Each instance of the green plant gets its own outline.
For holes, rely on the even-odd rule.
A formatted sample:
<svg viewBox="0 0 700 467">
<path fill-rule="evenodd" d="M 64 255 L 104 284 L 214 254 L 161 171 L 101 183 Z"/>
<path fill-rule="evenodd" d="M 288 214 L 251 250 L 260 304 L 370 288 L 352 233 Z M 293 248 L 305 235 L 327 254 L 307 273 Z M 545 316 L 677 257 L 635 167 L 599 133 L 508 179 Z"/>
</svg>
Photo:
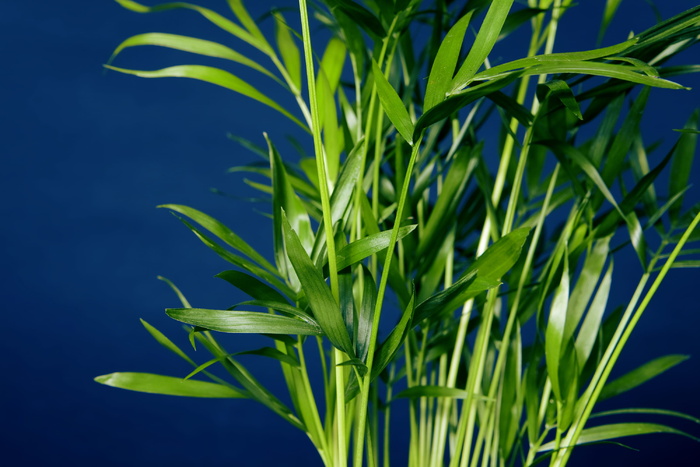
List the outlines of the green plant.
<svg viewBox="0 0 700 467">
<path fill-rule="evenodd" d="M 639 129 L 650 88 L 683 89 L 669 78 L 698 71 L 698 65 L 663 65 L 696 43 L 700 29 L 700 7 L 684 12 L 616 45 L 584 51 L 553 54 L 559 18 L 576 7 L 571 0 L 532 0 L 513 9 L 514 0 L 450 2 L 325 0 L 313 6 L 313 17 L 331 33 L 322 44 L 310 34 L 311 11 L 305 0 L 299 0 L 300 29 L 285 11 L 272 10 L 275 38 L 267 38 L 239 0 L 227 0 L 235 22 L 209 9 L 181 2 L 149 7 L 130 0 L 116 0 L 127 9 L 143 13 L 182 8 L 192 10 L 255 50 L 249 57 L 218 43 L 160 32 L 131 36 L 116 49 L 113 58 L 130 46 L 155 45 L 228 60 L 261 73 L 286 89 L 298 103 L 298 111 L 289 110 L 227 70 L 208 66 L 183 65 L 152 71 L 107 68 L 142 77 L 187 77 L 209 82 L 251 97 L 288 117 L 313 141 L 314 157 L 282 157 L 268 136 L 266 151 L 241 138 L 237 140 L 267 160 L 237 168 L 270 181 L 250 184 L 271 197 L 274 265 L 218 220 L 185 205 L 166 205 L 199 239 L 236 268 L 218 275 L 252 299 L 221 310 L 193 308 L 173 284 L 183 306 L 166 310 L 169 316 L 184 323 L 192 345 L 206 348 L 214 358 L 200 364 L 150 324 L 142 323 L 156 340 L 195 368 L 186 378 L 119 372 L 97 378 L 98 382 L 132 390 L 198 397 L 226 397 L 255 399 L 307 434 L 325 465 L 389 465 L 392 450 L 391 417 L 394 401 L 407 398 L 410 412 L 409 464 L 415 466 L 533 465 L 547 458 L 552 466 L 565 466 L 576 445 L 653 432 L 685 433 L 664 425 L 645 423 L 590 423 L 596 403 L 627 391 L 681 362 L 685 356 L 663 356 L 611 382 L 607 379 L 636 324 L 671 266 L 697 266 L 696 251 L 682 248 L 699 238 L 700 204 L 683 203 L 696 144 L 698 112 L 694 112 L 669 153 L 656 157 Z M 632 247 L 639 260 L 641 276 L 626 308 L 608 309 L 607 300 L 612 285 L 614 253 Z M 290 407 L 257 380 L 237 356 L 246 353 L 277 359 L 291 402 Z M 528 25 L 531 29 L 528 55 L 503 64 L 488 61 L 494 46 Z M 230 353 L 210 331 L 263 334 L 271 339 L 268 348 Z M 600 36 L 620 3 L 609 1 Z M 307 352 L 318 352 L 321 369 L 309 369 Z M 212 365 L 221 365 L 231 378 L 225 380 L 208 371 Z M 322 387 L 313 387 L 309 372 L 322 372 Z M 489 144 L 494 125 L 499 129 L 497 144 Z M 669 166 L 668 185 L 658 181 Z M 697 419 L 661 409 L 666 415 Z"/>
</svg>

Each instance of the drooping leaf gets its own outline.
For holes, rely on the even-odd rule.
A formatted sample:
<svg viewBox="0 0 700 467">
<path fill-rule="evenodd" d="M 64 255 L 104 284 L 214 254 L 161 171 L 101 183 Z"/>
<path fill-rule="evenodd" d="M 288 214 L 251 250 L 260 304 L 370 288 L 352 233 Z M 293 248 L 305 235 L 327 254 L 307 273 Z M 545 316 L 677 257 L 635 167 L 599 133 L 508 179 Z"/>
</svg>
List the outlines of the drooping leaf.
<svg viewBox="0 0 700 467">
<path fill-rule="evenodd" d="M 583 120 L 583 116 L 581 112 L 580 107 L 569 85 L 564 80 L 549 80 L 541 85 L 549 89 L 552 96 L 557 99 L 580 120 Z"/>
<path fill-rule="evenodd" d="M 389 118 L 401 136 L 405 140 L 412 146 L 414 142 L 414 126 L 411 118 L 405 106 L 400 97 L 386 78 L 376 62 L 373 61 L 372 70 L 375 86 L 383 108 Z"/>
<path fill-rule="evenodd" d="M 105 65 L 106 68 L 123 73 L 138 76 L 144 78 L 163 78 L 167 77 L 195 79 L 217 85 L 241 94 L 247 97 L 251 98 L 276 110 L 304 129 L 308 130 L 305 124 L 304 124 L 284 108 L 254 87 L 248 83 L 229 72 L 218 68 L 200 65 L 181 65 L 169 67 L 157 70 L 134 70 L 114 67 L 109 65 Z"/>
<path fill-rule="evenodd" d="M 373 35 L 379 39 L 385 37 L 386 33 L 378 18 L 370 11 L 353 0 L 326 0 L 332 10 L 338 9 L 345 14 L 368 33 Z"/>
<path fill-rule="evenodd" d="M 108 63 L 112 63 L 115 57 L 123 50 L 129 47 L 150 45 L 170 48 L 196 54 L 220 58 L 233 61 L 241 64 L 260 72 L 273 79 L 278 80 L 278 78 L 268 70 L 256 62 L 230 48 L 219 43 L 192 37 L 165 33 L 145 33 L 130 37 L 123 41 L 113 52 Z"/>
<path fill-rule="evenodd" d="M 500 285 L 500 279 L 515 263 L 520 256 L 521 250 L 529 233 L 529 228 L 521 228 L 513 231 L 499 240 L 490 247 L 480 256 L 471 265 L 453 285 L 425 300 L 416 307 L 414 322 L 417 323 L 432 316 L 451 311 L 460 304 L 484 291 Z"/>
<path fill-rule="evenodd" d="M 669 198 L 684 191 L 687 187 L 696 150 L 698 134 L 692 131 L 682 133 L 680 138 L 673 158 L 669 180 Z M 700 110 L 696 110 L 689 119 L 685 126 L 685 130 L 697 130 L 700 116 Z M 669 209 L 669 213 L 672 219 L 676 219 L 681 213 L 683 196 L 681 195 L 678 199 Z"/>
<path fill-rule="evenodd" d="M 219 245 L 197 228 L 184 219 L 180 218 L 180 221 L 188 227 L 204 244 L 215 252 L 225 260 L 236 266 L 246 270 L 252 273 L 256 276 L 269 282 L 287 295 L 291 297 L 295 296 L 294 292 L 286 284 L 280 280 L 279 276 L 270 272 L 266 269 L 264 269 L 246 258 L 244 258 L 229 251 Z"/>
<path fill-rule="evenodd" d="M 174 9 L 187 9 L 195 11 L 214 24 L 223 30 L 242 40 L 264 52 L 269 54 L 270 50 L 269 46 L 260 35 L 254 35 L 248 32 L 233 22 L 219 14 L 209 9 L 197 5 L 181 2 L 164 3 L 150 7 L 145 5 L 140 4 L 132 0 L 115 0 L 124 8 L 140 13 L 147 13 L 171 10 Z"/>
<path fill-rule="evenodd" d="M 273 314 L 258 312 L 223 310 L 192 308 L 171 308 L 166 310 L 166 314 L 176 320 L 210 330 L 229 333 L 281 334 L 312 335 L 323 335 L 322 329 L 306 320 L 297 319 Z"/>
<path fill-rule="evenodd" d="M 557 399 L 561 401 L 566 394 L 563 394 L 560 382 L 560 364 L 568 342 L 564 340 L 569 296 L 569 279 L 568 256 L 565 252 L 564 257 L 564 268 L 561 276 L 561 280 L 554 294 L 551 305 L 545 336 L 545 352 L 547 368 L 552 387 L 552 391 Z"/>
<path fill-rule="evenodd" d="M 575 345 L 577 354 L 578 367 L 583 368 L 590 355 L 596 341 L 609 295 L 612 280 L 613 262 L 611 261 L 594 297 L 589 307 L 576 339 Z"/>
<path fill-rule="evenodd" d="M 95 381 L 105 385 L 140 392 L 167 395 L 203 398 L 247 398 L 246 394 L 232 387 L 210 382 L 179 378 L 146 373 L 124 372 L 118 372 L 96 377 Z"/>
<path fill-rule="evenodd" d="M 340 311 L 339 305 L 333 296 L 330 289 L 324 280 L 320 272 L 312 262 L 302 245 L 297 235 L 290 225 L 283 212 L 282 220 L 286 251 L 299 280 L 315 319 L 332 344 L 350 356 L 354 357 L 352 344 Z"/>
<path fill-rule="evenodd" d="M 287 255 L 284 248 L 283 210 L 291 224 L 292 228 L 296 230 L 305 251 L 310 251 L 315 239 L 308 214 L 303 204 L 295 192 L 291 184 L 280 154 L 265 133 L 266 140 L 268 144 L 270 165 L 273 190 L 272 206 L 273 210 L 273 239 L 276 262 L 279 268 L 286 273 L 288 272 Z M 292 287 L 296 289 L 297 285 L 292 279 Z"/>
<path fill-rule="evenodd" d="M 581 434 L 576 443 L 578 445 L 610 440 L 624 437 L 656 433 L 666 433 L 675 434 L 688 437 L 696 440 L 698 439 L 682 431 L 664 425 L 648 423 L 621 423 L 600 426 L 584 429 Z M 538 452 L 552 450 L 555 445 L 554 441 L 543 444 L 538 450 Z"/>
<path fill-rule="evenodd" d="M 277 274 L 276 269 L 268 261 L 246 242 L 225 225 L 216 219 L 202 212 L 188 206 L 173 204 L 158 205 L 158 208 L 168 209 L 186 216 L 213 234 L 229 246 L 242 253 L 272 273 Z"/>
<path fill-rule="evenodd" d="M 277 302 L 286 303 L 286 299 L 277 291 L 271 287 L 254 277 L 242 272 L 234 270 L 228 270 L 220 273 L 215 276 L 228 282 L 235 287 L 257 300 L 268 300 Z"/>
<path fill-rule="evenodd" d="M 465 399 L 469 393 L 462 389 L 440 386 L 433 386 L 427 385 L 425 386 L 414 386 L 404 390 L 395 395 L 394 399 L 408 398 L 433 397 L 444 397 L 458 399 Z"/>
<path fill-rule="evenodd" d="M 630 390 L 661 374 L 688 359 L 688 355 L 668 355 L 653 360 L 627 373 L 612 381 L 607 382 L 600 394 L 598 400 L 601 401 L 615 396 Z"/>
<path fill-rule="evenodd" d="M 337 252 L 337 269 L 341 270 L 387 248 L 390 244 L 391 230 L 387 230 L 361 238 L 345 246 Z M 403 238 L 412 232 L 418 225 L 410 225 L 399 228 L 399 239 Z"/>
</svg>

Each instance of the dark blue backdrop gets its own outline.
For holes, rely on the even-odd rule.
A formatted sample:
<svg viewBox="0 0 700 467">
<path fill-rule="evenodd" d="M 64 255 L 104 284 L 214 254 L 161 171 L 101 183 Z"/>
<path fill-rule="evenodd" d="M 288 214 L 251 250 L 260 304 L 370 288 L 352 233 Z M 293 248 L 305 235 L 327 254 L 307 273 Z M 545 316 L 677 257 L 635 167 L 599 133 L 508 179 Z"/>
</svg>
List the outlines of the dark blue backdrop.
<svg viewBox="0 0 700 467">
<path fill-rule="evenodd" d="M 276 113 L 220 88 L 187 80 L 143 80 L 101 70 L 113 49 L 124 37 L 143 32 L 171 32 L 218 40 L 229 39 L 192 12 L 175 11 L 145 16 L 129 12 L 110 1 L 69 2 L 4 0 L 0 21 L 2 152 L 2 216 L 6 225 L 1 230 L 3 320 L 0 398 L 4 465 L 207 466 L 319 465 L 308 439 L 263 408 L 246 401 L 199 400 L 149 395 L 111 389 L 92 382 L 94 376 L 115 371 L 142 371 L 184 376 L 189 367 L 153 341 L 137 321 L 144 317 L 186 348 L 185 334 L 162 311 L 178 302 L 156 275 L 161 274 L 175 280 L 195 306 L 219 308 L 241 300 L 227 284 L 211 277 L 228 266 L 203 246 L 167 212 L 154 209 L 160 203 L 180 203 L 195 206 L 233 226 L 238 233 L 267 254 L 271 238 L 269 223 L 247 203 L 210 194 L 211 186 L 243 197 L 252 195 L 238 176 L 225 173 L 228 167 L 253 160 L 253 156 L 225 138 L 228 131 L 264 144 L 260 133 L 267 130 L 286 152 L 285 135 L 297 131 Z M 613 405 L 663 407 L 700 415 L 699 311 L 697 295 L 700 273 L 672 271 L 624 354 L 621 369 L 630 369 L 650 359 L 668 353 L 693 354 L 692 359 Z M 700 456 L 700 448 L 690 440 L 661 435 L 627 440 L 640 454 L 609 445 L 580 449 L 574 465 L 584 465 L 597 455 L 597 465 L 647 465 L 692 465 L 681 459 Z M 667 147 L 694 107 L 700 105 L 697 93 L 661 91 L 652 92 L 652 109 L 644 125 L 652 138 L 665 138 Z M 604 5 L 600 0 L 563 19 L 559 52 L 592 47 L 595 25 Z M 644 0 L 626 1 L 605 42 L 624 40 L 629 30 L 640 31 L 655 21 L 652 10 Z M 129 51 L 116 62 L 126 67 L 150 69 L 197 59 L 153 48 Z M 693 6 L 697 2 L 675 0 L 658 4 L 664 17 Z M 274 385 L 265 365 L 255 362 L 262 380 Z M 227 2 L 210 0 L 201 4 L 225 12 Z M 628 289 L 618 281 L 616 303 L 626 300 Z M 230 346 L 244 349 L 247 337 L 236 337 Z M 699 87 L 698 77 L 682 77 L 681 82 Z M 639 267 L 633 262 L 616 266 L 631 269 L 636 276 Z M 257 2 L 255 14 L 274 2 Z M 691 188 L 689 198 L 700 199 L 698 188 Z M 698 434 L 698 426 L 680 424 Z M 697 164 L 692 179 L 700 180 Z M 276 7 L 295 3 L 279 0 Z"/>
</svg>

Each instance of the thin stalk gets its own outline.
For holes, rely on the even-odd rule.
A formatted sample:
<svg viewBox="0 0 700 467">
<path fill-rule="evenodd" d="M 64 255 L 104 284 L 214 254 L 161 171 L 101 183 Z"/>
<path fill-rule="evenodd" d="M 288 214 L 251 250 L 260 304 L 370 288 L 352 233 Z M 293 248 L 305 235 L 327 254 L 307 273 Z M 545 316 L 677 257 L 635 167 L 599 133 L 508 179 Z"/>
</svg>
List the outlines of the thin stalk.
<svg viewBox="0 0 700 467">
<path fill-rule="evenodd" d="M 313 136 L 315 156 L 319 181 L 318 185 L 321 201 L 326 243 L 331 291 L 336 301 L 339 301 L 339 291 L 336 254 L 328 184 L 329 178 L 327 172 L 320 127 L 313 58 L 313 50 L 311 42 L 308 13 L 306 0 L 299 0 L 300 13 L 307 83 L 311 110 L 312 124 L 311 128 Z M 345 400 L 344 367 L 336 365 L 334 369 L 336 391 L 335 396 L 336 419 L 335 424 L 337 431 L 336 457 L 337 465 L 347 465 L 345 406 Z M 344 358 L 340 350 L 334 349 L 336 363 L 342 362 Z"/>
<path fill-rule="evenodd" d="M 377 300 L 375 308 L 368 347 L 368 353 L 366 365 L 368 370 L 362 381 L 360 396 L 360 406 L 355 440 L 354 463 L 355 467 L 361 467 L 364 444 L 366 417 L 367 419 L 367 407 L 374 356 L 377 344 L 378 331 L 383 302 L 388 282 L 388 278 L 394 254 L 393 253 L 397 243 L 400 224 L 399 220 L 403 218 L 406 202 L 408 197 L 409 179 L 412 174 L 422 137 L 414 144 L 406 172 L 407 178 L 403 186 L 396 213 L 397 221 L 392 230 L 383 270 L 377 294 Z"/>
<path fill-rule="evenodd" d="M 653 297 L 693 232 L 700 222 L 700 213 L 698 213 L 687 228 L 642 300 L 627 326 L 619 326 L 603 359 L 604 365 L 597 370 L 588 389 L 584 395 L 581 413 L 576 416 L 575 421 L 563 441 L 563 449 L 558 451 L 553 462 L 553 467 L 560 467 L 566 464 L 577 441 L 611 372 L 636 325 Z M 639 284 L 645 284 L 651 273 L 646 272 Z M 653 270 L 653 265 L 650 261 L 649 271 Z M 620 334 L 619 340 L 614 339 Z"/>
</svg>

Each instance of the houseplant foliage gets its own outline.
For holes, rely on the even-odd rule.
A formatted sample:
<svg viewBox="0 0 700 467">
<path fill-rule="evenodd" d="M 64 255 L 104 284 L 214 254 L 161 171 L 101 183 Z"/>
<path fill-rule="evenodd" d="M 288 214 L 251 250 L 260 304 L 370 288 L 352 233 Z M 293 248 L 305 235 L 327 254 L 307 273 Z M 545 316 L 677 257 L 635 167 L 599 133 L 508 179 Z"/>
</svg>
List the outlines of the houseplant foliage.
<svg viewBox="0 0 700 467">
<path fill-rule="evenodd" d="M 259 253 L 223 223 L 192 207 L 165 204 L 204 244 L 233 266 L 217 276 L 251 297 L 246 302 L 217 310 L 196 308 L 170 283 L 183 305 L 166 313 L 184 324 L 192 346 L 210 351 L 211 359 L 197 360 L 146 321 L 142 324 L 157 341 L 191 365 L 193 372 L 172 376 L 137 373 L 115 373 L 98 377 L 97 382 L 131 390 L 183 396 L 253 399 L 307 434 L 326 466 L 389 465 L 396 446 L 408 446 L 409 466 L 434 466 L 566 464 L 576 446 L 640 434 L 667 432 L 691 436 L 664 424 L 613 421 L 594 410 L 599 401 L 620 395 L 681 362 L 685 356 L 664 355 L 613 381 L 608 377 L 629 337 L 670 268 L 698 266 L 690 243 L 699 239 L 700 204 L 685 199 L 696 144 L 698 112 L 690 116 L 668 153 L 657 153 L 639 130 L 648 96 L 656 87 L 683 91 L 682 74 L 699 71 L 697 64 L 665 65 L 672 57 L 679 64 L 700 33 L 700 7 L 681 13 L 619 43 L 581 51 L 553 53 L 560 17 L 586 7 L 567 0 L 376 1 L 324 0 L 310 5 L 300 0 L 297 10 L 274 10 L 262 21 L 252 18 L 241 0 L 229 0 L 226 14 L 184 2 L 149 6 L 129 0 L 116 1 L 139 14 L 186 8 L 232 35 L 227 44 L 159 32 L 131 36 L 118 46 L 107 68 L 145 78 L 180 77 L 197 79 L 240 93 L 285 115 L 296 125 L 314 156 L 282 154 L 265 134 L 266 149 L 236 138 L 266 160 L 236 168 L 262 178 L 252 185 L 269 197 L 273 242 L 271 250 Z M 110 65 L 126 48 L 145 45 L 158 46 L 221 59 L 221 67 L 187 64 L 156 70 L 132 70 Z M 639 261 L 637 289 L 624 306 L 608 302 L 617 251 L 633 250 Z M 236 74 L 245 66 L 290 93 L 298 108 L 287 108 Z M 276 393 L 255 379 L 255 358 L 276 358 L 287 394 Z M 220 333 L 252 333 L 267 336 L 268 347 L 232 352 L 222 346 Z M 524 32 L 531 38 L 521 58 L 505 62 L 488 59 L 493 49 Z M 392 413 L 408 409 L 410 442 L 392 436 Z M 657 413 L 699 421 L 690 416 L 660 409 L 620 409 L 618 413 Z M 600 31 L 602 37 L 620 2 L 608 1 Z M 312 38 L 310 24 L 327 32 Z M 212 372 L 218 367 L 228 374 L 225 379 Z M 275 31 L 267 36 L 260 28 L 269 26 Z"/>
</svg>

